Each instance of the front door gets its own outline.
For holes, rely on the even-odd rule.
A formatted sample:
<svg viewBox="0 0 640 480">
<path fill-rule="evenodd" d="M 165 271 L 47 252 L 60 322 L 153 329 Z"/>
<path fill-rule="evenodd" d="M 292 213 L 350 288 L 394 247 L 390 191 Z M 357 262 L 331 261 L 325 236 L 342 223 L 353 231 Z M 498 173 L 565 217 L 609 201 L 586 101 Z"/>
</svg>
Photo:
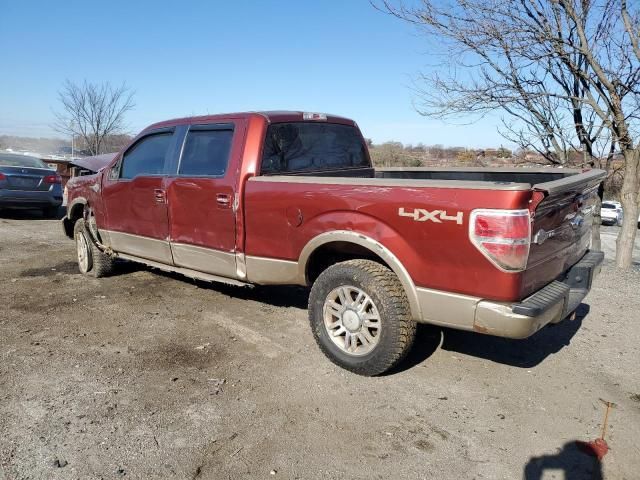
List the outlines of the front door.
<svg viewBox="0 0 640 480">
<path fill-rule="evenodd" d="M 105 240 L 115 251 L 167 264 L 173 264 L 169 242 L 169 230 L 166 191 L 166 172 L 175 148 L 176 137 L 174 129 L 163 129 L 144 135 L 125 151 L 120 159 L 104 178 L 102 190 L 102 198 L 106 208 L 106 224 L 101 233 Z"/>
<path fill-rule="evenodd" d="M 236 215 L 233 203 L 238 173 L 236 168 L 230 168 L 231 160 L 239 158 L 242 147 L 243 126 L 241 122 L 226 122 L 213 124 L 191 125 L 186 133 L 181 155 L 175 168 L 175 174 L 167 179 L 167 194 L 171 248 L 175 265 L 215 275 L 233 278 L 237 277 L 235 253 L 236 245 Z"/>
</svg>

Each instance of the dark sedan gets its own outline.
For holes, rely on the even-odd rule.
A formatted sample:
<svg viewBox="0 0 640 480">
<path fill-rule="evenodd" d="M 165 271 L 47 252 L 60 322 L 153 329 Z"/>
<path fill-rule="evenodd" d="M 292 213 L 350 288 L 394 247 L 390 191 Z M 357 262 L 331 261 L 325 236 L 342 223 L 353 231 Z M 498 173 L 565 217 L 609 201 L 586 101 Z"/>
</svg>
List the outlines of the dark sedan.
<svg viewBox="0 0 640 480">
<path fill-rule="evenodd" d="M 52 170 L 40 159 L 33 157 L 15 154 L 0 153 L 0 208 L 17 208 L 40 209 L 46 217 L 52 217 L 56 215 L 63 199 L 63 195 L 60 176 Z"/>
</svg>

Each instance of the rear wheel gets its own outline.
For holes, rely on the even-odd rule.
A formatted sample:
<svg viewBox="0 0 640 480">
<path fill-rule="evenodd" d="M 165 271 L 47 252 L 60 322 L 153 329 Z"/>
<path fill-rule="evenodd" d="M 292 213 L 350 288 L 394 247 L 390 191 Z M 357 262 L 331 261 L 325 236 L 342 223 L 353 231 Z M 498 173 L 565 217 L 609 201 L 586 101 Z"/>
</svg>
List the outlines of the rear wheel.
<svg viewBox="0 0 640 480">
<path fill-rule="evenodd" d="M 313 284 L 309 300 L 309 318 L 315 339 L 324 354 L 335 364 L 360 375 L 372 376 L 381 374 L 397 365 L 409 351 L 414 340 L 416 324 L 411 317 L 409 305 L 403 287 L 395 274 L 385 266 L 371 260 L 351 260 L 333 265 L 324 271 Z"/>
<path fill-rule="evenodd" d="M 78 266 L 81 273 L 99 278 L 109 275 L 114 268 L 115 260 L 101 251 L 95 246 L 86 230 L 84 219 L 78 219 L 74 226 L 74 236 L 76 244 Z"/>
</svg>

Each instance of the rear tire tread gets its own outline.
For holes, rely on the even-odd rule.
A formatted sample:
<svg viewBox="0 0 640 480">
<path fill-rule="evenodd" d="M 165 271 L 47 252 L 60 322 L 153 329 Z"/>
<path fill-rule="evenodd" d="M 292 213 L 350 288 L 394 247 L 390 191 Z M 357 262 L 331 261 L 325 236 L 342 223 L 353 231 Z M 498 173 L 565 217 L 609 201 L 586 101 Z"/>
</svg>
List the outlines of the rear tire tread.
<svg viewBox="0 0 640 480">
<path fill-rule="evenodd" d="M 357 259 L 343 262 L 334 265 L 325 270 L 318 278 L 312 288 L 309 300 L 309 318 L 316 342 L 324 354 L 335 364 L 352 372 L 360 375 L 371 376 L 379 375 L 397 366 L 406 356 L 410 350 L 416 335 L 416 322 L 412 319 L 408 300 L 403 287 L 398 278 L 388 267 L 371 260 Z M 322 319 L 316 320 L 315 315 L 322 317 L 321 310 L 324 303 L 324 298 L 318 298 L 325 284 L 331 285 L 331 281 L 336 277 L 345 274 L 351 277 L 363 286 L 365 290 L 376 294 L 379 299 L 385 316 L 383 323 L 387 335 L 391 335 L 391 343 L 384 346 L 380 344 L 376 349 L 378 353 L 365 363 L 348 363 L 338 359 L 322 340 L 319 329 L 325 328 Z"/>
</svg>

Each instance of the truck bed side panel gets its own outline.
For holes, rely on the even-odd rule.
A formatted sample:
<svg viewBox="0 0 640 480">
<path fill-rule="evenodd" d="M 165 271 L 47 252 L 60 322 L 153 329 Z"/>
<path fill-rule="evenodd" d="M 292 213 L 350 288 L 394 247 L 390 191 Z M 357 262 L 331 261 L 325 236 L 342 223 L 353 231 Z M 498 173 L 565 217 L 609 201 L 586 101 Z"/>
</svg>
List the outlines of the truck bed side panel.
<svg viewBox="0 0 640 480">
<path fill-rule="evenodd" d="M 351 184 L 314 183 L 311 177 L 304 183 L 272 180 L 262 177 L 247 181 L 244 198 L 246 230 L 245 251 L 247 255 L 297 261 L 305 245 L 316 236 L 329 231 L 350 230 L 371 237 L 385 246 L 402 262 L 417 286 L 455 292 L 503 301 L 517 300 L 521 292 L 521 274 L 503 272 L 494 267 L 468 240 L 468 221 L 470 211 L 476 208 L 526 208 L 531 195 L 530 190 L 506 190 L 447 188 L 386 187 Z M 295 226 L 301 214 L 302 224 Z"/>
</svg>

